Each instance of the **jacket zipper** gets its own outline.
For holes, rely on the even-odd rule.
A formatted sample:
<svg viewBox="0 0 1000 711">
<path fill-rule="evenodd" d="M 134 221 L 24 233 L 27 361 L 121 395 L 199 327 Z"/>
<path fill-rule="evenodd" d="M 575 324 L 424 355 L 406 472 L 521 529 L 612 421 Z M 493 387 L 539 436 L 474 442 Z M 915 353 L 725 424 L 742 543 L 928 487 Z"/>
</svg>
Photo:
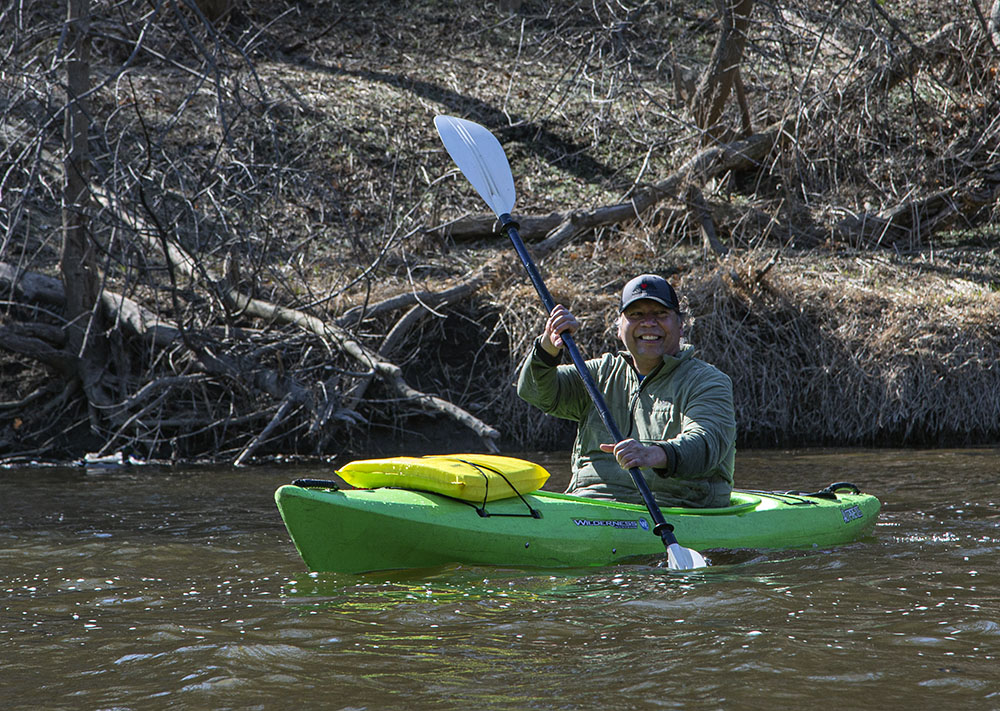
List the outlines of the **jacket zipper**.
<svg viewBox="0 0 1000 711">
<path fill-rule="evenodd" d="M 662 362 L 654 371 L 639 380 L 639 386 L 635 393 L 630 397 L 629 412 L 629 423 L 628 432 L 623 436 L 627 439 L 631 437 L 633 429 L 635 426 L 635 411 L 643 389 L 648 381 L 657 374 L 662 367 Z M 636 374 L 638 378 L 638 371 L 632 366 Z"/>
</svg>

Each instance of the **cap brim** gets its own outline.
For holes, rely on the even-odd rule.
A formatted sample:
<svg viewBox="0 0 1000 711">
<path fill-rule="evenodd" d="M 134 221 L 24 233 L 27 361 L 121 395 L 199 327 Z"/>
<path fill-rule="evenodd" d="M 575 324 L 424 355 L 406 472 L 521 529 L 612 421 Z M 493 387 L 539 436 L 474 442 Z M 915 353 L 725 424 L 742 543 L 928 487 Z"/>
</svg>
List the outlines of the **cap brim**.
<svg viewBox="0 0 1000 711">
<path fill-rule="evenodd" d="M 633 303 L 643 300 L 650 300 L 658 303 L 674 311 L 680 311 L 677 305 L 669 303 L 658 297 L 644 294 L 635 297 L 622 304 L 620 308 L 620 313 Z"/>
</svg>

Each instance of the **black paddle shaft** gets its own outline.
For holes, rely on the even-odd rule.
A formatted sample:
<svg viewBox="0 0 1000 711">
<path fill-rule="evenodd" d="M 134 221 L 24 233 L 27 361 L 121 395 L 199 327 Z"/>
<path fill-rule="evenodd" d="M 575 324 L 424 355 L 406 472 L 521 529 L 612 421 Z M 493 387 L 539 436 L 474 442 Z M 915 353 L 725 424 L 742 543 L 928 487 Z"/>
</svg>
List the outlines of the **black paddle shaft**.
<svg viewBox="0 0 1000 711">
<path fill-rule="evenodd" d="M 623 438 L 607 406 L 601 393 L 593 379 L 577 346 L 569 332 L 560 335 L 583 382 L 609 433 L 616 443 L 621 442 Z M 517 231 L 518 225 L 508 213 L 499 216 L 501 231 L 507 234 L 512 243 L 548 313 L 555 307 L 555 303 L 540 274 Z M 677 543 L 672 525 L 666 522 L 640 470 L 635 466 L 628 470 L 654 522 L 654 533 L 660 536 L 666 546 Z"/>
</svg>

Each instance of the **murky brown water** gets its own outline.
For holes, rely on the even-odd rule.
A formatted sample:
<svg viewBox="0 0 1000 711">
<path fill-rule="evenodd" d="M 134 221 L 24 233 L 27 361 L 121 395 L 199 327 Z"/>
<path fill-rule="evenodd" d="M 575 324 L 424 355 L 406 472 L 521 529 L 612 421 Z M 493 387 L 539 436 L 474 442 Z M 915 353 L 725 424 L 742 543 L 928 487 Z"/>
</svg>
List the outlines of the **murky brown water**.
<svg viewBox="0 0 1000 711">
<path fill-rule="evenodd" d="M 125 470 L 25 469 L 0 471 L 0 696 L 5 709 L 570 709 L 615 708 L 754 709 L 767 708 L 1000 709 L 1000 449 L 926 452 L 765 452 L 739 455 L 739 484 L 747 489 L 818 488 L 836 480 L 850 480 L 882 498 L 886 510 L 872 540 L 835 549 L 791 552 L 733 552 L 705 572 L 673 575 L 655 564 L 550 572 L 460 567 L 360 577 L 305 572 L 272 503 L 273 489 L 297 476 L 323 476 L 327 472 L 297 468 L 185 471 L 143 468 Z M 560 479 L 562 458 L 538 458 Z"/>
</svg>

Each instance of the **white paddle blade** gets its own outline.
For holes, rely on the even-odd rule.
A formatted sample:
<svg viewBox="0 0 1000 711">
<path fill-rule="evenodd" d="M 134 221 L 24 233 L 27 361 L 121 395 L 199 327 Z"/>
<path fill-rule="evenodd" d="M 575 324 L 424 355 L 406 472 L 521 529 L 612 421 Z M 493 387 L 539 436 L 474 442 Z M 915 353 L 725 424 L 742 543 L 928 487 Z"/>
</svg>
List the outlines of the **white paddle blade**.
<svg viewBox="0 0 1000 711">
<path fill-rule="evenodd" d="M 702 555 L 696 551 L 691 549 L 682 547 L 677 543 L 673 543 L 668 546 L 668 568 L 671 570 L 690 570 L 707 567 L 708 564 Z"/>
<path fill-rule="evenodd" d="M 497 216 L 511 213 L 515 202 L 515 189 L 512 173 L 505 153 L 497 138 L 484 127 L 476 123 L 452 116 L 437 115 L 434 122 L 445 148 L 459 169 Z"/>
</svg>

